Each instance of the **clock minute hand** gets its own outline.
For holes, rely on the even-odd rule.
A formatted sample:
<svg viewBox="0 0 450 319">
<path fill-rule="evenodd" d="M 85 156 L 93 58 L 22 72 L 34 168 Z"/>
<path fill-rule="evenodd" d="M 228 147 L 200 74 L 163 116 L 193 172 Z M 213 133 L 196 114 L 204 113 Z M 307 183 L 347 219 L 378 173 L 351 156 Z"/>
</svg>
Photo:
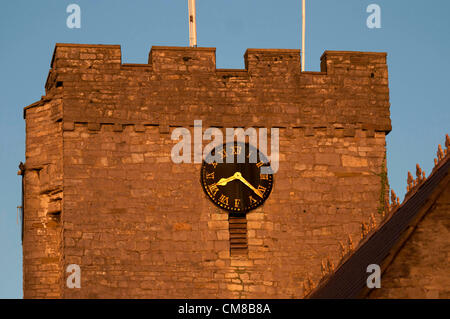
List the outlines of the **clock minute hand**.
<svg viewBox="0 0 450 319">
<path fill-rule="evenodd" d="M 241 174 L 240 173 L 237 175 L 237 179 L 241 181 L 242 182 L 256 193 L 259 197 L 263 198 L 263 196 L 260 191 L 255 188 L 244 178 L 243 178 Z"/>
</svg>

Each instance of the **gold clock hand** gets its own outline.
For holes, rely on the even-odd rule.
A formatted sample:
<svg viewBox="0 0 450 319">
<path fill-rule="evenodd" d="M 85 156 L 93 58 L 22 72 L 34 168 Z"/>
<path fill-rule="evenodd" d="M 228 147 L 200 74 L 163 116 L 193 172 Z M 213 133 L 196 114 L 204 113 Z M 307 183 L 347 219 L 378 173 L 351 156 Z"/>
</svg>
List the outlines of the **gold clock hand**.
<svg viewBox="0 0 450 319">
<path fill-rule="evenodd" d="M 224 182 L 226 186 L 227 180 L 228 179 L 222 178 L 218 181 L 218 182 L 213 185 L 224 186 Z"/>
<path fill-rule="evenodd" d="M 236 176 L 237 174 L 237 179 L 241 181 L 242 182 L 256 193 L 259 197 L 263 198 L 263 196 L 260 191 L 255 188 L 244 178 L 242 176 L 240 172 L 235 173 Z"/>
<path fill-rule="evenodd" d="M 220 186 L 225 186 L 229 181 L 230 178 L 222 178 L 216 183 L 214 184 Z"/>
<path fill-rule="evenodd" d="M 228 183 L 229 182 L 234 180 L 238 178 L 237 177 L 236 172 L 234 175 L 228 178 L 222 178 L 216 183 L 215 184 L 215 185 L 222 186 L 226 186 Z"/>
</svg>

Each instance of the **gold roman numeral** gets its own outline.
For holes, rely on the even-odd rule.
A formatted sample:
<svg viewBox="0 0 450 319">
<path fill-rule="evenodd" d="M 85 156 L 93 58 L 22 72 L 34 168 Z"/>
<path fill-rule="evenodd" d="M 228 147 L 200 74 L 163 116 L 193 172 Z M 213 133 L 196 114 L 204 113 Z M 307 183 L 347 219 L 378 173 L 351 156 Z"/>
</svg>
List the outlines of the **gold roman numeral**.
<svg viewBox="0 0 450 319">
<path fill-rule="evenodd" d="M 228 203 L 229 197 L 226 196 L 222 194 L 219 199 L 219 202 L 224 203 L 222 204 L 228 205 Z"/>
<path fill-rule="evenodd" d="M 214 179 L 214 174 L 216 173 L 213 172 L 211 173 L 207 173 L 206 175 L 206 179 Z"/>
<path fill-rule="evenodd" d="M 269 179 L 268 174 L 260 174 L 260 179 L 263 180 L 268 180 Z"/>
<path fill-rule="evenodd" d="M 264 165 L 264 162 L 261 161 L 255 165 L 259 168 Z"/>
<path fill-rule="evenodd" d="M 268 188 L 266 188 L 261 185 L 258 186 L 258 191 L 260 191 L 263 195 L 267 189 Z"/>
<path fill-rule="evenodd" d="M 236 208 L 240 207 L 240 199 L 235 199 L 235 206 Z"/>
<path fill-rule="evenodd" d="M 227 156 L 226 148 L 223 148 L 221 152 L 222 158 L 226 158 Z"/>
<path fill-rule="evenodd" d="M 255 199 L 251 196 L 249 196 L 250 203 L 252 204 L 257 203 L 257 200 Z"/>
<path fill-rule="evenodd" d="M 208 186 L 210 191 L 212 194 L 212 196 L 216 196 L 215 195 L 219 190 L 217 186 L 218 185 L 212 184 Z"/>
</svg>

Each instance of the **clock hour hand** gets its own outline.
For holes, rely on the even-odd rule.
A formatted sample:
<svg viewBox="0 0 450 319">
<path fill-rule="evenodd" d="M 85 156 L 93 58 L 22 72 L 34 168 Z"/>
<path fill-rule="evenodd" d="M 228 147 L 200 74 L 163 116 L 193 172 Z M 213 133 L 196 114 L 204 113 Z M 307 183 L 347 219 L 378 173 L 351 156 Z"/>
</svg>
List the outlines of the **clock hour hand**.
<svg viewBox="0 0 450 319">
<path fill-rule="evenodd" d="M 263 198 L 263 196 L 260 191 L 255 188 L 244 178 L 242 176 L 240 172 L 238 172 L 234 174 L 238 177 L 236 178 L 242 182 L 256 193 L 259 197 Z"/>
<path fill-rule="evenodd" d="M 235 173 L 234 175 L 228 178 L 222 178 L 216 183 L 215 184 L 215 185 L 220 186 L 226 186 L 228 183 L 229 182 L 234 180 L 238 178 L 237 177 Z"/>
</svg>

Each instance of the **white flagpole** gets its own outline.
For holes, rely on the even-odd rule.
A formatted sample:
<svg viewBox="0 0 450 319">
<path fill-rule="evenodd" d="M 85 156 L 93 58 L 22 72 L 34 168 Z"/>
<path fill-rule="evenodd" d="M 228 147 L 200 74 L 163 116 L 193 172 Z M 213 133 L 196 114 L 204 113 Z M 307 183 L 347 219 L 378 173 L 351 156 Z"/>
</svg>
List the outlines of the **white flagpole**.
<svg viewBox="0 0 450 319">
<path fill-rule="evenodd" d="M 305 23 L 306 18 L 305 5 L 305 0 L 302 0 L 302 41 L 301 60 L 301 70 L 302 72 L 305 71 Z"/>
<path fill-rule="evenodd" d="M 190 47 L 197 47 L 197 41 L 196 22 L 196 11 L 195 0 L 189 0 L 189 37 Z"/>
</svg>

